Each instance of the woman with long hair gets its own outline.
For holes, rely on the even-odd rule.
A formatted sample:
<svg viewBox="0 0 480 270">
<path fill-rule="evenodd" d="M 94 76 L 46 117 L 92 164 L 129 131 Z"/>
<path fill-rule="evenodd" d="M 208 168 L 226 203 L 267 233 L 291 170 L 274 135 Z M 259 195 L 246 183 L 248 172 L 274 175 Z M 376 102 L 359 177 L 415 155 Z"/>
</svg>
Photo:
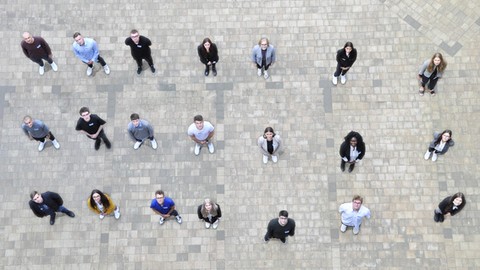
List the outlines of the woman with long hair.
<svg viewBox="0 0 480 270">
<path fill-rule="evenodd" d="M 424 159 L 427 160 L 431 157 L 433 162 L 437 161 L 438 155 L 442 155 L 446 153 L 450 147 L 454 146 L 454 142 L 452 138 L 452 131 L 447 129 L 440 133 L 439 132 L 435 132 L 433 141 L 430 143 L 427 151 L 424 156 Z"/>
<path fill-rule="evenodd" d="M 272 127 L 267 127 L 264 131 L 263 135 L 258 138 L 257 143 L 257 144 L 260 148 L 260 150 L 263 155 L 263 163 L 267 165 L 270 156 L 272 160 L 275 164 L 278 160 L 278 152 L 281 147 L 282 147 L 282 141 L 279 135 L 275 134 L 275 133 Z"/>
<path fill-rule="evenodd" d="M 345 171 L 345 167 L 346 163 L 350 164 L 348 171 L 350 173 L 354 170 L 355 164 L 361 160 L 365 154 L 365 144 L 361 135 L 358 132 L 352 131 L 348 133 L 340 147 L 339 153 L 341 157 L 341 164 L 340 169 L 341 167 L 342 172 Z"/>
<path fill-rule="evenodd" d="M 98 214 L 100 219 L 103 220 L 105 216 L 114 213 L 115 219 L 120 219 L 120 212 L 118 207 L 113 202 L 108 194 L 104 193 L 97 189 L 93 189 L 91 194 L 87 201 L 87 205 L 90 210 Z"/>
<path fill-rule="evenodd" d="M 205 66 L 205 73 L 204 71 L 205 76 L 208 76 L 210 71 L 210 66 L 214 77 L 215 76 L 217 75 L 216 64 L 219 60 L 218 52 L 216 44 L 214 44 L 207 36 L 197 48 L 198 55 L 200 59 L 200 60 Z"/>
<path fill-rule="evenodd" d="M 420 83 L 419 95 L 423 96 L 425 91 L 425 86 L 427 86 L 427 89 L 433 97 L 436 94 L 434 90 L 438 80 L 442 77 L 447 65 L 447 64 L 443 57 L 441 53 L 435 53 L 431 58 L 426 60 L 420 68 L 418 76 Z"/>
<path fill-rule="evenodd" d="M 198 218 L 204 221 L 205 223 L 205 228 L 208 229 L 211 227 L 214 229 L 217 229 L 221 215 L 222 217 L 220 206 L 213 201 L 212 199 L 206 198 L 203 203 L 204 204 L 199 205 L 197 210 Z"/>
<path fill-rule="evenodd" d="M 444 220 L 444 216 L 449 214 L 449 215 L 453 216 L 460 212 L 462 210 L 466 203 L 465 197 L 463 193 L 459 192 L 451 196 L 445 198 L 441 201 L 436 209 L 435 208 L 434 215 L 434 221 L 437 222 L 443 222 Z"/>
<path fill-rule="evenodd" d="M 347 80 L 346 78 L 346 74 L 349 70 L 356 60 L 357 56 L 357 51 L 354 47 L 352 42 L 346 42 L 343 48 L 337 51 L 336 57 L 337 65 L 336 70 L 332 78 L 332 84 L 337 85 L 339 75 L 341 78 L 341 84 L 345 84 Z"/>
</svg>

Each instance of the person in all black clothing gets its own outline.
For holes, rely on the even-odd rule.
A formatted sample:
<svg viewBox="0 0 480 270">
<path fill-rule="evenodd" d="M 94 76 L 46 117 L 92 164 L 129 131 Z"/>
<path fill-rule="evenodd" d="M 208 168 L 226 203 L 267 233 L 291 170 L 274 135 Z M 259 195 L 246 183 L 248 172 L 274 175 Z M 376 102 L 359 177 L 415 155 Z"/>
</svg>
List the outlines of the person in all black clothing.
<svg viewBox="0 0 480 270">
<path fill-rule="evenodd" d="M 137 63 L 138 68 L 137 70 L 137 74 L 141 74 L 143 65 L 141 60 L 145 59 L 149 65 L 153 74 L 156 71 L 151 54 L 150 46 L 152 45 L 151 41 L 147 37 L 141 36 L 137 30 L 133 29 L 130 33 L 130 37 L 126 38 L 125 43 L 128 47 L 129 45 L 131 49 L 132 58 L 133 57 Z"/>
<path fill-rule="evenodd" d="M 216 66 L 215 67 L 216 64 L 219 60 L 218 51 L 216 46 L 208 37 L 203 40 L 203 42 L 197 48 L 198 53 L 200 60 L 204 65 L 205 63 L 205 73 L 204 71 L 205 76 L 208 76 L 210 71 L 210 66 L 214 77 L 215 76 L 217 75 Z"/>
<path fill-rule="evenodd" d="M 264 241 L 267 242 L 272 238 L 276 238 L 281 239 L 282 243 L 286 243 L 286 237 L 290 236 L 294 236 L 295 232 L 295 221 L 288 217 L 288 213 L 285 209 L 279 212 L 279 219 L 273 219 L 269 222 L 266 235 L 264 237 Z"/>
<path fill-rule="evenodd" d="M 353 46 L 352 42 L 346 42 L 343 49 L 338 50 L 337 53 L 336 57 L 337 63 L 337 67 L 332 79 L 333 85 L 337 85 L 338 80 L 338 76 L 341 76 L 341 83 L 344 84 L 346 83 L 346 74 L 350 68 L 354 63 L 356 60 L 357 56 L 357 52 L 355 48 Z"/>
<path fill-rule="evenodd" d="M 341 167 L 342 172 L 345 171 L 345 164 L 348 163 L 350 164 L 348 171 L 350 173 L 354 170 L 355 164 L 361 160 L 365 154 L 365 144 L 361 135 L 358 132 L 352 131 L 348 133 L 340 147 L 339 153 L 342 159 L 340 169 Z"/>
<path fill-rule="evenodd" d="M 90 113 L 89 108 L 85 107 L 82 107 L 79 112 L 81 116 L 77 121 L 76 130 L 81 132 L 85 134 L 89 138 L 95 140 L 95 150 L 98 150 L 100 147 L 101 141 L 102 139 L 109 150 L 111 148 L 111 144 L 104 132 L 103 128 L 107 121 L 102 120 L 98 115 Z"/>
<path fill-rule="evenodd" d="M 29 201 L 29 205 L 33 212 L 36 216 L 42 218 L 48 215 L 50 216 L 50 224 L 54 225 L 55 222 L 56 212 L 60 212 L 64 213 L 72 218 L 76 217 L 74 213 L 63 206 L 63 201 L 59 194 L 52 192 L 48 191 L 41 194 L 34 190 L 30 195 L 31 200 Z"/>
<path fill-rule="evenodd" d="M 452 216 L 456 215 L 458 213 L 462 210 L 466 203 L 465 197 L 463 193 L 459 192 L 451 196 L 447 197 L 440 202 L 437 208 L 434 212 L 434 221 L 437 222 L 443 222 L 444 220 L 444 216 L 449 214 Z"/>
</svg>

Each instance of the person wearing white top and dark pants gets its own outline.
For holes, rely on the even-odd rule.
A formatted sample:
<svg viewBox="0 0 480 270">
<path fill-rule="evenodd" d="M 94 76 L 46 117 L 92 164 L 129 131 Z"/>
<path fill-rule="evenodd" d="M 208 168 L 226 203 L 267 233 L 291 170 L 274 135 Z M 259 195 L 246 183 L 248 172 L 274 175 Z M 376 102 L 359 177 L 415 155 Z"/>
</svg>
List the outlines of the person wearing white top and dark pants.
<svg viewBox="0 0 480 270">
<path fill-rule="evenodd" d="M 341 222 L 342 224 L 340 229 L 342 233 L 346 232 L 348 227 L 353 227 L 353 234 L 357 235 L 359 233 L 361 222 L 362 224 L 363 217 L 370 219 L 371 215 L 370 211 L 367 207 L 363 206 L 363 199 L 360 195 L 355 195 L 352 200 L 352 202 L 342 204 L 339 208 L 339 212 L 341 213 Z"/>
<path fill-rule="evenodd" d="M 278 151 L 281 147 L 282 145 L 282 141 L 279 135 L 275 134 L 275 133 L 272 127 L 267 127 L 265 130 L 263 135 L 258 138 L 257 143 L 257 144 L 260 148 L 260 150 L 263 155 L 263 163 L 267 165 L 269 157 L 270 155 L 272 160 L 275 164 L 278 160 Z"/>
</svg>

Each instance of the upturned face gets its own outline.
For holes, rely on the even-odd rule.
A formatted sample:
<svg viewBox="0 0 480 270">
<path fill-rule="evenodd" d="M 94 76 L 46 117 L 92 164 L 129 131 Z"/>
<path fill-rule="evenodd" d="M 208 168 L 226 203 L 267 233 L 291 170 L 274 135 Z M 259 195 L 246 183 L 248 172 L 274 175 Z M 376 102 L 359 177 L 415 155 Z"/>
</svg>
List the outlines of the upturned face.
<svg viewBox="0 0 480 270">
<path fill-rule="evenodd" d="M 136 120 L 132 120 L 133 125 L 136 127 L 138 127 L 140 121 L 138 120 L 140 119 L 134 119 Z"/>
<path fill-rule="evenodd" d="M 209 42 L 205 42 L 203 45 L 205 49 L 209 50 L 209 49 L 211 45 Z"/>
<path fill-rule="evenodd" d="M 196 121 L 194 122 L 196 127 L 198 130 L 202 130 L 204 126 L 204 122 L 202 121 Z"/>
<path fill-rule="evenodd" d="M 35 41 L 34 40 L 30 33 L 25 32 L 23 35 L 23 38 L 26 43 L 31 44 Z"/>
<path fill-rule="evenodd" d="M 454 199 L 453 203 L 456 207 L 457 206 L 461 205 L 463 201 L 461 197 L 458 197 Z"/>
<path fill-rule="evenodd" d="M 281 226 L 285 226 L 288 222 L 288 217 L 280 216 L 278 220 L 278 221 Z"/>
<path fill-rule="evenodd" d="M 76 43 L 80 45 L 81 46 L 83 46 L 85 42 L 83 36 L 79 35 L 78 36 L 74 38 Z"/>
<path fill-rule="evenodd" d="M 42 194 L 38 194 L 39 193 L 35 194 L 35 195 L 32 200 L 36 203 L 39 204 L 43 203 L 43 199 L 41 195 Z"/>
<path fill-rule="evenodd" d="M 262 50 L 266 50 L 268 46 L 268 43 L 266 39 L 262 39 L 260 43 L 261 48 Z"/>
<path fill-rule="evenodd" d="M 354 137 L 350 139 L 350 145 L 354 147 L 357 145 L 357 139 Z"/>
<path fill-rule="evenodd" d="M 348 54 L 352 51 L 352 47 L 345 47 L 345 52 Z"/>
<path fill-rule="evenodd" d="M 273 137 L 273 132 L 267 132 L 266 131 L 265 136 L 268 141 L 272 141 Z"/>
<path fill-rule="evenodd" d="M 31 128 L 33 125 L 33 120 L 31 119 L 26 119 L 24 122 L 24 124 Z"/>
<path fill-rule="evenodd" d="M 81 116 L 84 121 L 89 122 L 91 118 L 90 116 L 90 112 L 85 112 L 81 113 Z"/>
<path fill-rule="evenodd" d="M 433 60 L 434 65 L 437 66 L 441 63 L 441 59 L 439 57 L 435 57 Z"/>
<path fill-rule="evenodd" d="M 363 203 L 359 200 L 355 200 L 353 201 L 352 202 L 353 210 L 356 211 L 358 211 L 360 208 L 362 204 Z"/>
<path fill-rule="evenodd" d="M 164 195 L 162 194 L 156 194 L 155 199 L 156 197 L 156 201 L 159 203 L 157 204 L 163 204 L 164 200 Z"/>
<path fill-rule="evenodd" d="M 444 142 L 448 142 L 446 141 L 450 140 L 451 137 L 449 133 L 444 133 L 442 136 L 442 141 Z"/>
<path fill-rule="evenodd" d="M 100 203 L 101 202 L 101 198 L 100 194 L 96 193 L 95 192 L 92 196 L 94 200 L 96 203 Z"/>
<path fill-rule="evenodd" d="M 210 203 L 205 203 L 205 209 L 209 212 L 210 212 L 212 208 L 212 204 Z"/>
<path fill-rule="evenodd" d="M 138 44 L 139 40 L 139 36 L 140 36 L 138 32 L 136 33 L 130 35 L 130 36 L 132 40 L 135 44 Z"/>
</svg>

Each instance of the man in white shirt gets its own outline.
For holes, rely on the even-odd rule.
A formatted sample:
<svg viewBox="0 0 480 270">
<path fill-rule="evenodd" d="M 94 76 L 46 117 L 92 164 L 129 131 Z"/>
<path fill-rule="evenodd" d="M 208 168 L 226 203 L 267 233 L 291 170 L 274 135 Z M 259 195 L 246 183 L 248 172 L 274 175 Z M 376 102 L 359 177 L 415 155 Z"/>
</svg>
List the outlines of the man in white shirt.
<svg viewBox="0 0 480 270">
<path fill-rule="evenodd" d="M 355 195 L 352 200 L 352 202 L 342 204 L 339 208 L 339 212 L 341 213 L 341 220 L 342 224 L 340 229 L 343 234 L 347 229 L 347 227 L 353 227 L 353 234 L 357 235 L 359 233 L 361 222 L 362 224 L 363 217 L 370 219 L 370 211 L 367 207 L 363 206 L 363 199 L 360 195 Z"/>
<path fill-rule="evenodd" d="M 214 134 L 214 128 L 212 124 L 208 121 L 204 121 L 202 115 L 196 115 L 194 118 L 194 122 L 189 127 L 187 132 L 190 137 L 195 143 L 195 147 L 194 152 L 197 157 L 200 153 L 200 149 L 204 146 L 207 145 L 210 153 L 214 153 L 214 144 L 210 141 Z"/>
</svg>

